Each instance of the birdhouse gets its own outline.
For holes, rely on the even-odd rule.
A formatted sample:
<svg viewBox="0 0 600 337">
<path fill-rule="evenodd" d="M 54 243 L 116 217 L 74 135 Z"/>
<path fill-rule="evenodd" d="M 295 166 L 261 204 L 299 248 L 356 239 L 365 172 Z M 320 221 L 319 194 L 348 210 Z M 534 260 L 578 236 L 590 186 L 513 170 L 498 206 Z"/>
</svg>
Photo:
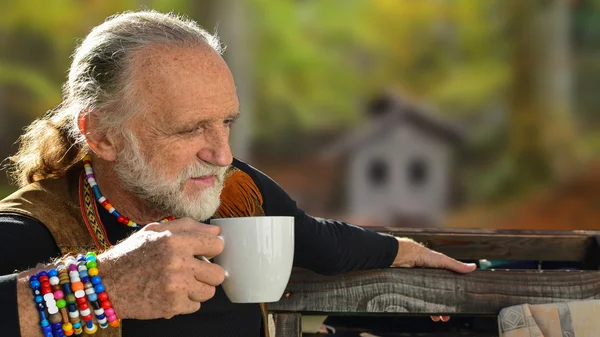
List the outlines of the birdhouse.
<svg viewBox="0 0 600 337">
<path fill-rule="evenodd" d="M 424 108 L 409 104 L 392 95 L 386 95 L 375 100 L 369 105 L 368 112 L 371 121 L 367 127 L 350 135 L 338 144 L 336 152 L 342 152 L 346 165 L 345 176 L 346 212 L 355 217 L 369 219 L 375 222 L 407 226 L 434 226 L 440 223 L 449 203 L 448 197 L 451 184 L 451 164 L 453 148 L 461 138 L 461 132 L 457 127 L 436 117 Z"/>
</svg>

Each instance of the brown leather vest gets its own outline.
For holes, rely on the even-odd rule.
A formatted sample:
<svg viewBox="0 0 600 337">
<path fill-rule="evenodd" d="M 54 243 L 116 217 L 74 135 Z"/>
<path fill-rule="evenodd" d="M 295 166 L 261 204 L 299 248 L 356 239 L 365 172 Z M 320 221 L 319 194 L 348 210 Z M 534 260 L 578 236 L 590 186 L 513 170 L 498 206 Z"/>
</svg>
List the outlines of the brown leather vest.
<svg viewBox="0 0 600 337">
<path fill-rule="evenodd" d="M 14 214 L 28 217 L 43 223 L 50 231 L 60 249 L 62 254 L 83 252 L 92 250 L 98 252 L 104 251 L 110 247 L 105 231 L 97 215 L 97 205 L 92 191 L 84 177 L 82 165 L 71 169 L 64 177 L 57 179 L 45 179 L 28 185 L 20 189 L 6 198 L 0 201 L 0 214 Z M 264 215 L 262 195 L 250 176 L 236 168 L 232 168 L 227 171 L 224 187 L 221 196 L 221 205 L 216 214 L 215 218 L 232 217 L 255 216 Z M 99 329 L 95 336 L 104 337 L 118 337 L 122 335 L 121 328 L 116 329 L 110 327 L 106 329 Z M 268 337 L 268 327 L 267 308 L 265 304 L 260 304 L 266 335 Z"/>
</svg>

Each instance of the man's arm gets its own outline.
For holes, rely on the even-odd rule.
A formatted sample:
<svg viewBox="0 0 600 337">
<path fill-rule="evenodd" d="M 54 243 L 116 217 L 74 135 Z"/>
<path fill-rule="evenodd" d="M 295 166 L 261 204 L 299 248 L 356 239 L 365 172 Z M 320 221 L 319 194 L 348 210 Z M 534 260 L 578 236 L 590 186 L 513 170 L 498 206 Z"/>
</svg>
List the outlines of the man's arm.
<svg viewBox="0 0 600 337">
<path fill-rule="evenodd" d="M 392 236 L 375 233 L 343 222 L 312 217 L 297 207 L 296 202 L 275 182 L 263 173 L 245 163 L 235 160 L 234 165 L 251 176 L 262 193 L 264 213 L 269 216 L 295 216 L 295 249 L 294 266 L 306 268 L 322 274 L 335 274 L 349 271 L 390 267 L 397 255 L 398 249 L 398 241 Z"/>
<path fill-rule="evenodd" d="M 39 317 L 34 306 L 30 290 L 25 277 L 20 277 L 16 274 L 0 276 L 0 302 L 3 306 L 0 310 L 0 329 L 8 336 L 21 336 L 25 337 L 34 336 L 42 336 L 40 326 L 35 324 Z"/>
<path fill-rule="evenodd" d="M 102 283 L 105 287 L 113 307 L 120 319 L 145 319 L 168 318 L 197 311 L 203 302 L 213 297 L 216 287 L 223 282 L 224 274 L 222 267 L 196 259 L 195 256 L 216 256 L 222 252 L 223 242 L 218 238 L 219 228 L 201 223 L 188 218 L 172 220 L 167 224 L 151 223 L 106 251 L 98 254 L 97 259 L 102 276 Z M 28 337 L 41 335 L 39 319 L 29 286 L 26 278 L 37 270 L 29 270 L 18 274 L 18 279 L 15 283 L 15 275 L 4 276 L 0 282 L 0 296 L 9 300 L 7 304 L 3 302 L 0 310 L 7 310 L 7 316 L 0 314 L 0 330 L 4 335 Z M 4 261 L 2 273 L 22 265 L 21 253 L 25 253 L 22 248 L 2 237 L 0 245 L 11 254 L 7 257 L 14 261 L 13 265 Z M 31 238 L 30 232 L 21 232 L 17 241 L 29 242 L 23 238 Z M 11 230 L 15 223 L 10 225 L 0 229 Z M 38 261 L 46 261 L 49 259 L 41 256 Z M 47 270 L 48 266 L 44 265 L 43 269 Z"/>
<path fill-rule="evenodd" d="M 357 270 L 361 270 L 392 267 L 420 267 L 443 268 L 459 272 L 469 272 L 475 269 L 474 265 L 461 263 L 442 254 L 428 249 L 420 244 L 409 239 L 380 234 L 349 224 L 339 221 L 316 218 L 306 214 L 303 210 L 299 209 L 293 199 L 275 182 L 263 173 L 249 165 L 235 159 L 233 165 L 251 176 L 262 193 L 263 199 L 263 205 L 266 215 L 275 216 L 295 216 L 295 249 L 294 266 L 306 268 L 322 274 L 333 274 Z"/>
<path fill-rule="evenodd" d="M 378 234 L 353 225 L 338 221 L 312 217 L 298 209 L 296 237 L 296 247 L 295 266 L 306 268 L 322 274 L 334 274 L 358 270 L 386 268 L 391 266 L 398 252 L 398 244 L 395 238 L 391 236 Z"/>
<path fill-rule="evenodd" d="M 0 276 L 0 295 L 2 306 L 0 306 L 0 330 L 8 336 L 42 336 L 41 329 L 35 322 L 40 320 L 32 299 L 32 294 L 27 281 L 27 277 L 32 270 L 28 273 L 16 273 L 34 267 L 39 263 L 48 262 L 51 258 L 60 256 L 60 252 L 51 234 L 44 225 L 34 220 L 20 216 L 2 215 L 0 219 Z"/>
</svg>

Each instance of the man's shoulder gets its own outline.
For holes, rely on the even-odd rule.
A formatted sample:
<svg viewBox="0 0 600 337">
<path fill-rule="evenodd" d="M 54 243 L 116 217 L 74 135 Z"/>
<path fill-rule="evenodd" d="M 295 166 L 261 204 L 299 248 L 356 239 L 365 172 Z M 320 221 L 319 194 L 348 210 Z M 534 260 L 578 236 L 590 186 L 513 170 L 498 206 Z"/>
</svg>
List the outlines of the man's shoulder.
<svg viewBox="0 0 600 337">
<path fill-rule="evenodd" d="M 4 214 L 11 215 L 17 214 L 21 216 L 25 216 L 32 219 L 32 212 L 28 209 L 27 205 L 38 205 L 41 203 L 45 203 L 50 204 L 53 198 L 47 198 L 47 191 L 43 188 L 39 182 L 35 182 L 22 187 L 13 193 L 1 200 L 0 201 L 0 215 Z"/>
<path fill-rule="evenodd" d="M 231 167 L 235 169 L 239 170 L 247 174 L 255 180 L 257 179 L 258 174 L 264 174 L 258 170 L 258 169 L 247 163 L 243 161 L 236 158 L 234 158 Z"/>
<path fill-rule="evenodd" d="M 243 172 L 249 176 L 263 193 L 264 193 L 272 189 L 272 185 L 278 185 L 272 178 L 262 171 L 248 163 L 238 159 L 235 157 L 231 165 L 235 169 L 237 169 Z"/>
<path fill-rule="evenodd" d="M 15 213 L 15 210 L 20 210 L 17 213 L 26 215 L 31 217 L 32 208 L 53 209 L 59 207 L 62 203 L 67 204 L 71 203 L 72 196 L 76 194 L 76 182 L 71 181 L 70 176 L 65 176 L 60 178 L 54 179 L 49 178 L 34 182 L 22 187 L 10 195 L 0 201 L 0 213 L 7 213 L 5 212 Z"/>
<path fill-rule="evenodd" d="M 35 221 L 43 225 L 49 230 L 58 246 L 66 251 L 74 247 L 96 247 L 83 218 L 85 212 L 92 210 L 94 201 L 92 191 L 83 189 L 81 170 L 75 167 L 63 176 L 58 178 L 47 178 L 23 187 L 0 202 L 0 214 L 18 215 Z M 89 207 L 80 207 L 83 205 L 92 205 Z"/>
<path fill-rule="evenodd" d="M 36 181 L 21 187 L 13 193 L 0 201 L 0 205 L 12 202 L 26 200 L 30 203 L 33 201 L 38 202 L 44 201 L 50 203 L 55 203 L 61 199 L 71 195 L 77 192 L 79 174 L 81 170 L 73 169 L 63 176 L 56 178 L 48 178 Z"/>
</svg>

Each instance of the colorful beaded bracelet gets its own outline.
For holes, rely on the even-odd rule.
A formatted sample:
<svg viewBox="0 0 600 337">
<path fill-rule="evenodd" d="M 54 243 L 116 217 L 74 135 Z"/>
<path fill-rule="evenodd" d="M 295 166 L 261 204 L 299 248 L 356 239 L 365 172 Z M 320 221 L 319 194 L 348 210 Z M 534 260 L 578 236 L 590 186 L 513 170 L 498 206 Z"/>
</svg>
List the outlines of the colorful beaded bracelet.
<svg viewBox="0 0 600 337">
<path fill-rule="evenodd" d="M 67 332 L 71 327 L 75 336 L 81 336 L 83 332 L 81 321 L 79 317 L 79 312 L 76 305 L 76 299 L 71 289 L 70 279 L 67 270 L 67 268 L 63 262 L 57 262 L 57 268 L 59 280 L 59 283 L 62 287 L 66 304 L 66 308 L 68 309 L 68 321 L 63 324 L 63 330 L 68 337 Z"/>
<path fill-rule="evenodd" d="M 69 317 L 66 309 L 67 303 L 65 299 L 65 294 L 60 283 L 59 273 L 58 273 L 57 269 L 52 269 L 47 273 L 50 277 L 49 281 L 53 291 L 54 298 L 56 301 L 56 306 L 59 310 L 62 321 L 61 327 L 63 332 L 65 336 L 70 336 L 74 334 L 73 326 L 69 321 Z"/>
<path fill-rule="evenodd" d="M 44 301 L 41 290 L 41 283 L 39 280 L 39 276 L 44 274 L 41 272 L 37 274 L 29 277 L 29 282 L 34 298 L 34 302 L 36 303 L 36 307 L 39 313 L 40 317 L 40 324 L 44 337 L 54 337 L 50 323 L 47 318 Z"/>
<path fill-rule="evenodd" d="M 57 262 L 57 267 L 48 271 L 41 271 L 37 274 L 30 277 L 29 282 L 40 317 L 40 324 L 44 337 L 82 336 L 84 332 L 89 335 L 96 333 L 99 325 L 102 329 L 109 327 L 120 327 L 120 321 L 117 316 L 105 290 L 102 280 L 98 273 L 96 254 L 92 251 L 84 255 L 80 253 L 76 258 L 69 256 L 62 260 Z M 95 315 L 98 325 L 93 322 Z M 90 306 L 93 308 L 93 315 Z"/>
<path fill-rule="evenodd" d="M 92 287 L 87 288 L 91 294 L 93 290 L 92 298 L 96 298 L 99 304 L 98 313 L 102 312 L 110 326 L 115 328 L 120 326 L 120 322 L 108 297 L 108 295 L 102 282 L 102 278 L 98 274 L 96 253 L 92 252 L 88 252 L 84 257 L 85 265 L 88 269 L 88 274 L 89 274 Z"/>
<path fill-rule="evenodd" d="M 104 310 L 98 300 L 97 294 L 95 292 L 94 286 L 88 273 L 88 268 L 85 257 L 82 253 L 77 256 L 77 262 L 78 268 L 81 278 L 81 280 L 85 287 L 85 291 L 88 301 L 92 306 L 97 321 L 100 327 L 104 329 L 108 327 L 108 322 Z M 90 261 L 94 263 L 89 263 L 90 269 L 95 274 L 94 268 L 96 267 L 96 261 Z M 94 277 L 99 277 L 95 275 Z"/>
<path fill-rule="evenodd" d="M 49 281 L 51 277 L 55 277 L 51 272 L 47 272 L 43 271 L 38 274 L 38 279 L 40 282 L 42 295 L 45 301 L 45 305 L 48 315 L 48 319 L 51 325 L 54 336 L 59 337 L 64 337 L 64 334 L 62 330 L 62 326 L 61 322 L 62 318 L 59 312 L 59 308 L 57 307 L 57 303 L 55 299 L 52 291 L 52 287 L 50 281 Z"/>
<path fill-rule="evenodd" d="M 76 262 L 75 258 L 71 257 L 67 257 L 66 264 L 68 269 L 71 282 L 71 288 L 76 298 L 77 306 L 79 310 L 81 317 L 85 323 L 83 329 L 88 335 L 94 334 L 97 330 L 97 325 L 93 321 L 93 317 L 90 310 L 85 296 L 84 285 L 81 281 L 80 276 Z"/>
</svg>

